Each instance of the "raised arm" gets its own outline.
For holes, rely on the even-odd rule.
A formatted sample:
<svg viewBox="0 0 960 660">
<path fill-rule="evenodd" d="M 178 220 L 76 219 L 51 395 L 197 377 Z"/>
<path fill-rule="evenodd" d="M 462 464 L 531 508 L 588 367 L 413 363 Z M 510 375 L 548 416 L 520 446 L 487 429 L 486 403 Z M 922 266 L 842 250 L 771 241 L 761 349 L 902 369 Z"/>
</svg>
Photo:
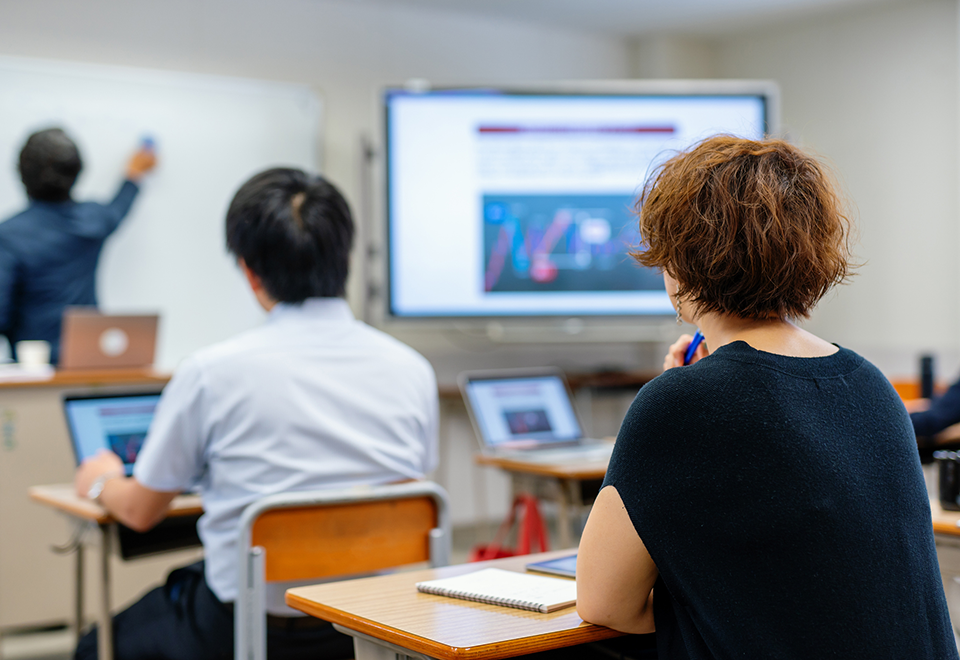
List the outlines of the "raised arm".
<svg viewBox="0 0 960 660">
<path fill-rule="evenodd" d="M 157 160 L 155 152 L 152 147 L 143 146 L 130 157 L 125 170 L 125 179 L 120 189 L 112 201 L 106 205 L 107 212 L 107 222 L 104 228 L 104 235 L 108 235 L 116 229 L 129 211 L 139 190 L 139 183 L 145 175 L 155 167 Z"/>
<path fill-rule="evenodd" d="M 149 172 L 156 166 L 157 160 L 155 149 L 151 146 L 145 145 L 139 148 L 130 158 L 127 164 L 126 173 L 126 179 L 134 182 L 138 182 Z"/>
<path fill-rule="evenodd" d="M 619 494 L 615 487 L 606 485 L 600 492 L 591 511 L 579 545 L 576 576 L 577 586 L 577 610 L 583 620 L 627 633 L 641 634 L 654 632 L 653 601 L 652 590 L 658 575 L 657 569 L 632 523 Z"/>
</svg>

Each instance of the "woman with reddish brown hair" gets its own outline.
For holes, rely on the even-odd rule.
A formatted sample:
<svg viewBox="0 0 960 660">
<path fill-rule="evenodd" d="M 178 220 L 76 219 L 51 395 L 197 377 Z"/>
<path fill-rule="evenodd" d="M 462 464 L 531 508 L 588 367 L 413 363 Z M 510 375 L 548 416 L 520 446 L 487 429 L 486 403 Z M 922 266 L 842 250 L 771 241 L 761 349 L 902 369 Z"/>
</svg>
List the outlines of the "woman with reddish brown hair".
<svg viewBox="0 0 960 660">
<path fill-rule="evenodd" d="M 850 226 L 832 182 L 815 159 L 781 140 L 754 141 L 720 135 L 668 160 L 647 183 L 638 203 L 642 246 L 635 256 L 642 265 L 660 268 L 679 318 L 698 326 L 706 340 L 686 367 L 683 358 L 692 337 L 685 335 L 668 350 L 662 375 L 642 387 L 623 423 L 607 476 L 584 531 L 577 560 L 578 609 L 583 619 L 630 633 L 656 633 L 659 658 L 957 658 L 934 547 L 930 511 L 909 418 L 888 381 L 865 359 L 795 326 L 832 286 L 848 278 Z"/>
</svg>

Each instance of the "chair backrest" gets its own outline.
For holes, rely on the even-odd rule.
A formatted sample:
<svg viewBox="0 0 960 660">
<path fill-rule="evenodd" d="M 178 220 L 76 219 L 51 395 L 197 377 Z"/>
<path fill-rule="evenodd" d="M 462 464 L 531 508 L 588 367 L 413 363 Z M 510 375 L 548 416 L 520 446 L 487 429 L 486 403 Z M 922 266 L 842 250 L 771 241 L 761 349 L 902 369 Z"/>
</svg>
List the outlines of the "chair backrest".
<svg viewBox="0 0 960 660">
<path fill-rule="evenodd" d="M 238 576 L 239 591 L 235 608 L 235 658 L 239 660 L 266 660 L 265 585 L 269 582 L 327 578 L 376 571 L 426 561 L 433 567 L 449 564 L 450 546 L 450 528 L 447 497 L 444 489 L 431 482 L 420 481 L 386 485 L 277 494 L 263 498 L 248 506 L 241 517 Z"/>
</svg>

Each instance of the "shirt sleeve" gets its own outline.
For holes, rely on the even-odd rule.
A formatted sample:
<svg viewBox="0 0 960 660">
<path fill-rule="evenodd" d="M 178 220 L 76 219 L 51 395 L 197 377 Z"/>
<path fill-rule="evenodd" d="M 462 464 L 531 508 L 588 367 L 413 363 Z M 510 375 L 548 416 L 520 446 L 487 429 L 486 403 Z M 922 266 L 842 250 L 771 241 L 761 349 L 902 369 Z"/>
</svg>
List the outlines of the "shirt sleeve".
<svg viewBox="0 0 960 660">
<path fill-rule="evenodd" d="M 927 437 L 932 436 L 952 425 L 960 422 L 960 381 L 956 381 L 944 395 L 932 401 L 931 406 L 927 411 L 911 413 L 910 417 L 914 427 L 915 433 L 918 437 Z"/>
<path fill-rule="evenodd" d="M 167 492 L 186 490 L 198 484 L 206 469 L 205 453 L 207 432 L 204 424 L 205 388 L 202 370 L 195 360 L 188 359 L 181 365 L 163 392 L 147 437 L 134 465 L 133 476 L 143 485 L 153 490 Z"/>
<path fill-rule="evenodd" d="M 129 180 L 125 180 L 114 198 L 111 202 L 103 206 L 104 212 L 103 237 L 108 236 L 114 232 L 129 212 L 136 197 L 139 191 L 138 185 Z"/>
</svg>

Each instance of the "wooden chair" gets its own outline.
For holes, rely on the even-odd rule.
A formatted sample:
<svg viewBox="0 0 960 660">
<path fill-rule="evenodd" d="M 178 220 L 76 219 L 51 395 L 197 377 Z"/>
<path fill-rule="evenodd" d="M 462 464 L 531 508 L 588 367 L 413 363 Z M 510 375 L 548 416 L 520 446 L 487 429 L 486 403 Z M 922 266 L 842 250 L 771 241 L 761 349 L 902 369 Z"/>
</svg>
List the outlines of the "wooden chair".
<svg viewBox="0 0 960 660">
<path fill-rule="evenodd" d="M 378 571 L 429 560 L 431 566 L 446 566 L 450 561 L 450 525 L 446 492 L 433 482 L 408 482 L 378 486 L 286 493 L 268 496 L 248 506 L 241 517 L 238 574 L 239 593 L 235 606 L 235 659 L 240 660 L 266 660 L 266 620 L 265 595 L 267 582 L 319 579 Z"/>
</svg>

